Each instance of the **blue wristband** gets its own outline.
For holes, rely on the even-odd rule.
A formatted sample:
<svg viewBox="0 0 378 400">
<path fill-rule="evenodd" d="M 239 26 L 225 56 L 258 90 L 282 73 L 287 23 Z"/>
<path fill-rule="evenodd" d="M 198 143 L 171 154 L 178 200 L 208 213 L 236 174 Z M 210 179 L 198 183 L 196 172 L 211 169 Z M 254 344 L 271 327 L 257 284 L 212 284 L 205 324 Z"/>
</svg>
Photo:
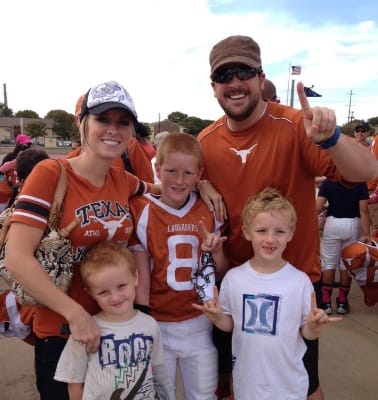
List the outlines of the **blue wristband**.
<svg viewBox="0 0 378 400">
<path fill-rule="evenodd" d="M 341 130 L 339 126 L 336 126 L 334 134 L 329 138 L 326 140 L 321 142 L 315 143 L 319 148 L 324 149 L 328 149 L 336 145 L 336 144 L 340 137 Z"/>
</svg>

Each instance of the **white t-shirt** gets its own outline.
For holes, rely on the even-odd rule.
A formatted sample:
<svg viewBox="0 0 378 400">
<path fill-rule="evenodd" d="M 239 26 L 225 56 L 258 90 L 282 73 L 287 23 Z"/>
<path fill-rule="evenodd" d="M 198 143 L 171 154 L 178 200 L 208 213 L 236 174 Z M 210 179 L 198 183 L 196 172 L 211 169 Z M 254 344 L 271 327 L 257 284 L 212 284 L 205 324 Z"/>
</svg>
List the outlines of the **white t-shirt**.
<svg viewBox="0 0 378 400">
<path fill-rule="evenodd" d="M 307 399 L 308 383 L 308 376 L 302 360 L 306 347 L 299 328 L 304 325 L 310 311 L 313 286 L 308 276 L 288 263 L 278 271 L 272 274 L 263 274 L 256 272 L 247 261 L 242 265 L 228 271 L 221 284 L 220 297 L 221 305 L 225 313 L 232 316 L 234 323 L 232 338 L 233 374 L 235 400 L 275 400 L 279 399 L 302 400 Z"/>
<path fill-rule="evenodd" d="M 83 400 L 99 400 L 110 399 L 113 393 L 118 393 L 122 399 L 141 381 L 141 385 L 133 399 L 138 400 L 155 399 L 155 392 L 153 384 L 152 367 L 163 363 L 163 356 L 160 330 L 156 321 L 151 317 L 138 311 L 135 317 L 128 321 L 115 323 L 104 321 L 95 316 L 94 317 L 99 328 L 101 336 L 99 350 L 91 355 L 86 353 L 85 346 L 74 340 L 70 337 L 62 353 L 58 363 L 54 379 L 70 383 L 84 383 Z"/>
</svg>

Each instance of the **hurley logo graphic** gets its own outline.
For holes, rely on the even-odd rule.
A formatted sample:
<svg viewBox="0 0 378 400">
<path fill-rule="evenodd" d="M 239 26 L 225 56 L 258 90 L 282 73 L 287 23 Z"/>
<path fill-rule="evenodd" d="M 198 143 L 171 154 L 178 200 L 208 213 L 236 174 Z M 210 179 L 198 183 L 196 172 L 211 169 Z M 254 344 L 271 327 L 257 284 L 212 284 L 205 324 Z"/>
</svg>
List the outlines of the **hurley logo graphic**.
<svg viewBox="0 0 378 400">
<path fill-rule="evenodd" d="M 251 294 L 243 294 L 243 317 L 242 330 L 247 333 L 269 335 L 275 336 L 277 332 L 278 308 L 279 300 L 280 300 L 279 296 L 264 294 L 253 295 Z"/>
<path fill-rule="evenodd" d="M 247 159 L 247 157 L 257 145 L 257 144 L 252 145 L 249 149 L 245 149 L 237 150 L 234 148 L 230 148 L 236 155 L 240 156 L 242 164 L 245 164 Z"/>
</svg>

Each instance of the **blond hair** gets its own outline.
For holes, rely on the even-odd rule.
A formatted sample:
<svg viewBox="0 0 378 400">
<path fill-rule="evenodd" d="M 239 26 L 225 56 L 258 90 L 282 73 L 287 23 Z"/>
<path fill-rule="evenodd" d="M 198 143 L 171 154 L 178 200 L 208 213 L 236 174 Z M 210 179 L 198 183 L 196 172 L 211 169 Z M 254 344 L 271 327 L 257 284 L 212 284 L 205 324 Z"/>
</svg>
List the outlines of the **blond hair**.
<svg viewBox="0 0 378 400">
<path fill-rule="evenodd" d="M 88 278 L 91 274 L 106 268 L 110 265 L 122 265 L 130 271 L 131 275 L 136 276 L 137 270 L 132 253 L 125 247 L 117 243 L 109 241 L 102 241 L 91 247 L 84 257 L 81 263 L 80 272 L 84 286 L 88 287 Z"/>
<path fill-rule="evenodd" d="M 199 168 L 202 168 L 204 164 L 203 154 L 199 143 L 195 137 L 189 134 L 185 133 L 171 133 L 162 139 L 158 146 L 156 158 L 156 162 L 158 165 L 162 165 L 166 159 L 168 154 L 177 152 L 185 154 L 194 156 L 198 160 L 198 164 Z"/>
<path fill-rule="evenodd" d="M 252 220 L 259 214 L 265 212 L 271 213 L 272 212 L 277 212 L 286 214 L 289 217 L 292 229 L 294 229 L 297 221 L 297 218 L 295 209 L 291 202 L 280 193 L 277 189 L 268 187 L 263 190 L 257 194 L 249 198 L 246 203 L 243 209 L 242 214 L 242 221 L 244 226 L 249 226 Z"/>
</svg>

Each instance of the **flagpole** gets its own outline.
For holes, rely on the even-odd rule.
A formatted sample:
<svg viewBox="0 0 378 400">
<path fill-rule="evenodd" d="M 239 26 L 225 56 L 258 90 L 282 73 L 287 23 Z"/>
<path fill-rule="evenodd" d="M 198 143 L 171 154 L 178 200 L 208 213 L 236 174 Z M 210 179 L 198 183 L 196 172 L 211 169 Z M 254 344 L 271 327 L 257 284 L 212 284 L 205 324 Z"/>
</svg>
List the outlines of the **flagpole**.
<svg viewBox="0 0 378 400">
<path fill-rule="evenodd" d="M 291 65 L 291 60 L 289 63 L 289 72 L 288 77 L 287 90 L 287 94 L 286 105 L 290 104 L 289 103 L 289 93 L 290 81 Z"/>
<path fill-rule="evenodd" d="M 293 107 L 294 103 L 294 91 L 295 83 L 295 79 L 292 79 L 291 92 L 290 102 L 290 106 Z"/>
</svg>

